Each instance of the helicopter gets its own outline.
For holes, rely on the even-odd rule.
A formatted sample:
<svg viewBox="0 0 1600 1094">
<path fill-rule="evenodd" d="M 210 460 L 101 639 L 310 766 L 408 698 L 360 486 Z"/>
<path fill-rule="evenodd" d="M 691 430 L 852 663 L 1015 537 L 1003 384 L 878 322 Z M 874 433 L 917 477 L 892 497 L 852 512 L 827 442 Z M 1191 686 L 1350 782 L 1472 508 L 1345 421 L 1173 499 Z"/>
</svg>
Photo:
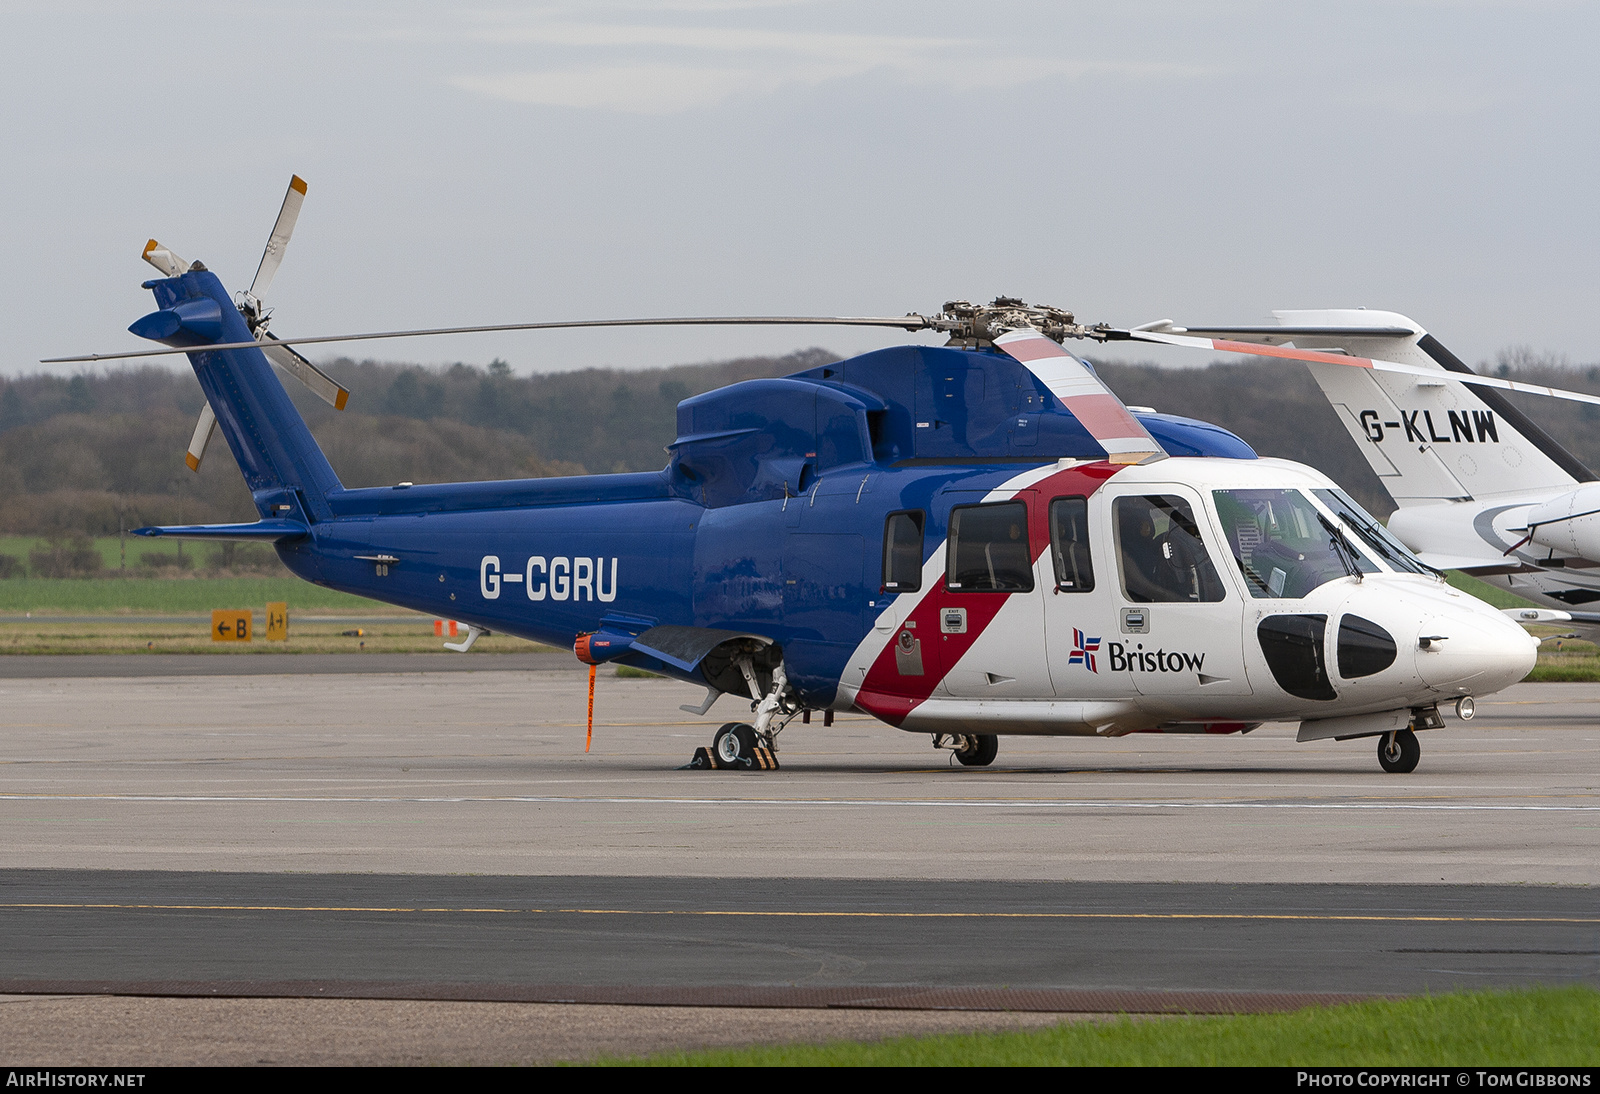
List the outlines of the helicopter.
<svg viewBox="0 0 1600 1094">
<path fill-rule="evenodd" d="M 1137 732 L 1245 733 L 1266 722 L 1299 722 L 1298 741 L 1376 738 L 1383 771 L 1409 773 L 1420 761 L 1417 731 L 1442 728 L 1441 703 L 1470 719 L 1476 699 L 1517 682 L 1533 667 L 1538 642 L 1513 621 L 1449 585 L 1326 476 L 1304 465 L 1259 456 L 1243 440 L 1212 424 L 1122 404 L 1066 339 L 1166 338 L 1155 325 L 1130 331 L 1079 324 L 1071 312 L 1005 297 L 897 317 L 700 317 L 549 322 L 295 338 L 273 336 L 261 298 L 280 260 L 306 187 L 296 178 L 250 290 L 233 300 L 215 273 L 151 241 L 143 256 L 165 276 L 145 283 L 158 307 L 128 329 L 170 348 L 56 361 L 186 353 L 207 399 L 185 462 L 196 468 L 214 431 L 221 431 L 259 511 L 254 523 L 148 527 L 138 535 L 269 542 L 290 571 L 314 583 L 469 624 L 461 652 L 490 630 L 571 649 L 591 667 L 611 661 L 704 686 L 703 716 L 723 694 L 749 704 L 751 716 L 723 724 L 696 757 L 699 767 L 776 767 L 777 735 L 795 720 L 853 710 L 929 738 L 964 767 L 992 764 L 1001 735 L 1117 736 Z M 832 323 L 942 332 L 947 344 L 894 346 L 778 378 L 746 381 L 683 400 L 665 468 L 655 472 L 370 488 L 343 487 L 273 371 L 274 363 L 341 408 L 347 394 L 291 346 L 451 332 L 701 323 Z"/>
<path fill-rule="evenodd" d="M 1520 622 L 1600 624 L 1600 612 L 1580 610 L 1600 599 L 1600 476 L 1498 392 L 1475 382 L 1476 374 L 1421 325 L 1400 313 L 1355 309 L 1273 311 L 1275 324 L 1253 327 L 1158 327 L 1164 335 L 1181 338 L 1228 339 L 1237 352 L 1240 343 L 1258 343 L 1257 353 L 1290 344 L 1299 349 L 1380 358 L 1425 368 L 1426 372 L 1394 376 L 1309 357 L 1306 365 L 1343 425 L 1397 505 L 1387 528 L 1429 565 L 1470 574 L 1543 606 L 1503 609 Z"/>
</svg>

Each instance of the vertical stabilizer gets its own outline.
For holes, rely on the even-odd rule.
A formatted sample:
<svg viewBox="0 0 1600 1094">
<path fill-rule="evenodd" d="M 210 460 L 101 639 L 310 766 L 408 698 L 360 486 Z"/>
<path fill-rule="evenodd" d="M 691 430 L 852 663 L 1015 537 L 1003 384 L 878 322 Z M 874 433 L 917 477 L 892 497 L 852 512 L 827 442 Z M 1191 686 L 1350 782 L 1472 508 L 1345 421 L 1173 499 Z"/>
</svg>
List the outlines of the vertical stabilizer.
<svg viewBox="0 0 1600 1094">
<path fill-rule="evenodd" d="M 188 351 L 188 357 L 216 419 L 263 517 L 297 517 L 309 522 L 331 516 L 326 497 L 343 488 L 260 348 L 206 351 L 207 344 L 253 341 L 251 332 L 218 278 L 198 263 L 179 276 L 146 283 L 160 309 L 131 325 L 131 332 Z"/>
<path fill-rule="evenodd" d="M 1437 380 L 1315 363 L 1307 365 L 1346 428 L 1399 507 L 1465 499 L 1487 499 L 1535 490 L 1564 488 L 1596 476 L 1497 392 L 1460 383 L 1450 376 L 1471 371 L 1416 323 L 1398 314 L 1362 310 L 1274 311 L 1284 328 L 1316 328 L 1316 334 L 1296 335 L 1292 344 L 1302 349 L 1342 349 L 1354 355 L 1437 369 Z M 1341 336 L 1329 330 L 1341 326 L 1371 327 L 1380 322 L 1411 329 L 1411 335 Z"/>
</svg>

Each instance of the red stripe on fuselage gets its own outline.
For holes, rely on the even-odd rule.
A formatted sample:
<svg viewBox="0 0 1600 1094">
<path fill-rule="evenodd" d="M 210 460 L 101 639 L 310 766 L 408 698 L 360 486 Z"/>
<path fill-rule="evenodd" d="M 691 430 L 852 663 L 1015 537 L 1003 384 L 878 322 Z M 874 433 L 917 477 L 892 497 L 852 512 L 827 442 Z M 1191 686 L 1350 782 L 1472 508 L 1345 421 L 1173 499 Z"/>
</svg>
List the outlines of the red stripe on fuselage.
<svg viewBox="0 0 1600 1094">
<path fill-rule="evenodd" d="M 994 620 L 1010 595 L 1037 596 L 1038 590 L 1024 594 L 950 591 L 941 578 L 925 591 L 902 625 L 896 628 L 866 674 L 854 703 L 858 708 L 890 724 L 898 725 L 938 687 L 946 673 L 967 653 Z M 1094 494 L 1119 468 L 1103 461 L 1058 471 L 1036 482 L 1011 489 L 1000 488 L 992 492 L 986 503 L 1002 502 L 1025 492 L 1037 492 L 1037 502 L 1029 507 L 1029 546 L 1035 565 L 1050 546 L 1048 502 L 1055 497 Z M 925 672 L 920 676 L 901 676 L 895 650 L 901 632 L 908 629 L 923 645 Z M 940 612 L 948 606 L 967 609 L 966 633 L 945 635 L 940 632 Z"/>
</svg>

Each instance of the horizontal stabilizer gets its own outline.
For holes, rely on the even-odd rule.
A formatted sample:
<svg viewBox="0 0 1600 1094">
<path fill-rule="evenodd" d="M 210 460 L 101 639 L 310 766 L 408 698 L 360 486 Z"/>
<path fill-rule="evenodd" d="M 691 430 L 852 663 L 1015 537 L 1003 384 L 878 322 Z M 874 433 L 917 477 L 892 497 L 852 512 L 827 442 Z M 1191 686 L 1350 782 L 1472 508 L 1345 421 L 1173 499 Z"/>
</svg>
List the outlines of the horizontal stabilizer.
<svg viewBox="0 0 1600 1094">
<path fill-rule="evenodd" d="M 252 523 L 146 527 L 134 530 L 132 534 L 149 537 L 167 537 L 185 539 L 228 541 L 281 541 L 303 537 L 310 533 L 309 526 L 299 521 L 280 519 L 269 519 Z"/>
</svg>

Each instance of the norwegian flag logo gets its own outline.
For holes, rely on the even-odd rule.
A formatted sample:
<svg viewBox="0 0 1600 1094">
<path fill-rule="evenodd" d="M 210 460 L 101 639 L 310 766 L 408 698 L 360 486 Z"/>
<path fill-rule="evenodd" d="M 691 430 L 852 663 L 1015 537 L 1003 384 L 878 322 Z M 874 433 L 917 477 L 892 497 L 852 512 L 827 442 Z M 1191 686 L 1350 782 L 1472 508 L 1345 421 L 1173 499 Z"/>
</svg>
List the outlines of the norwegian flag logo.
<svg viewBox="0 0 1600 1094">
<path fill-rule="evenodd" d="M 1100 650 L 1101 637 L 1086 637 L 1082 630 L 1073 628 L 1073 647 L 1071 651 L 1068 664 L 1084 664 L 1093 674 L 1098 672 L 1095 654 Z"/>
</svg>

